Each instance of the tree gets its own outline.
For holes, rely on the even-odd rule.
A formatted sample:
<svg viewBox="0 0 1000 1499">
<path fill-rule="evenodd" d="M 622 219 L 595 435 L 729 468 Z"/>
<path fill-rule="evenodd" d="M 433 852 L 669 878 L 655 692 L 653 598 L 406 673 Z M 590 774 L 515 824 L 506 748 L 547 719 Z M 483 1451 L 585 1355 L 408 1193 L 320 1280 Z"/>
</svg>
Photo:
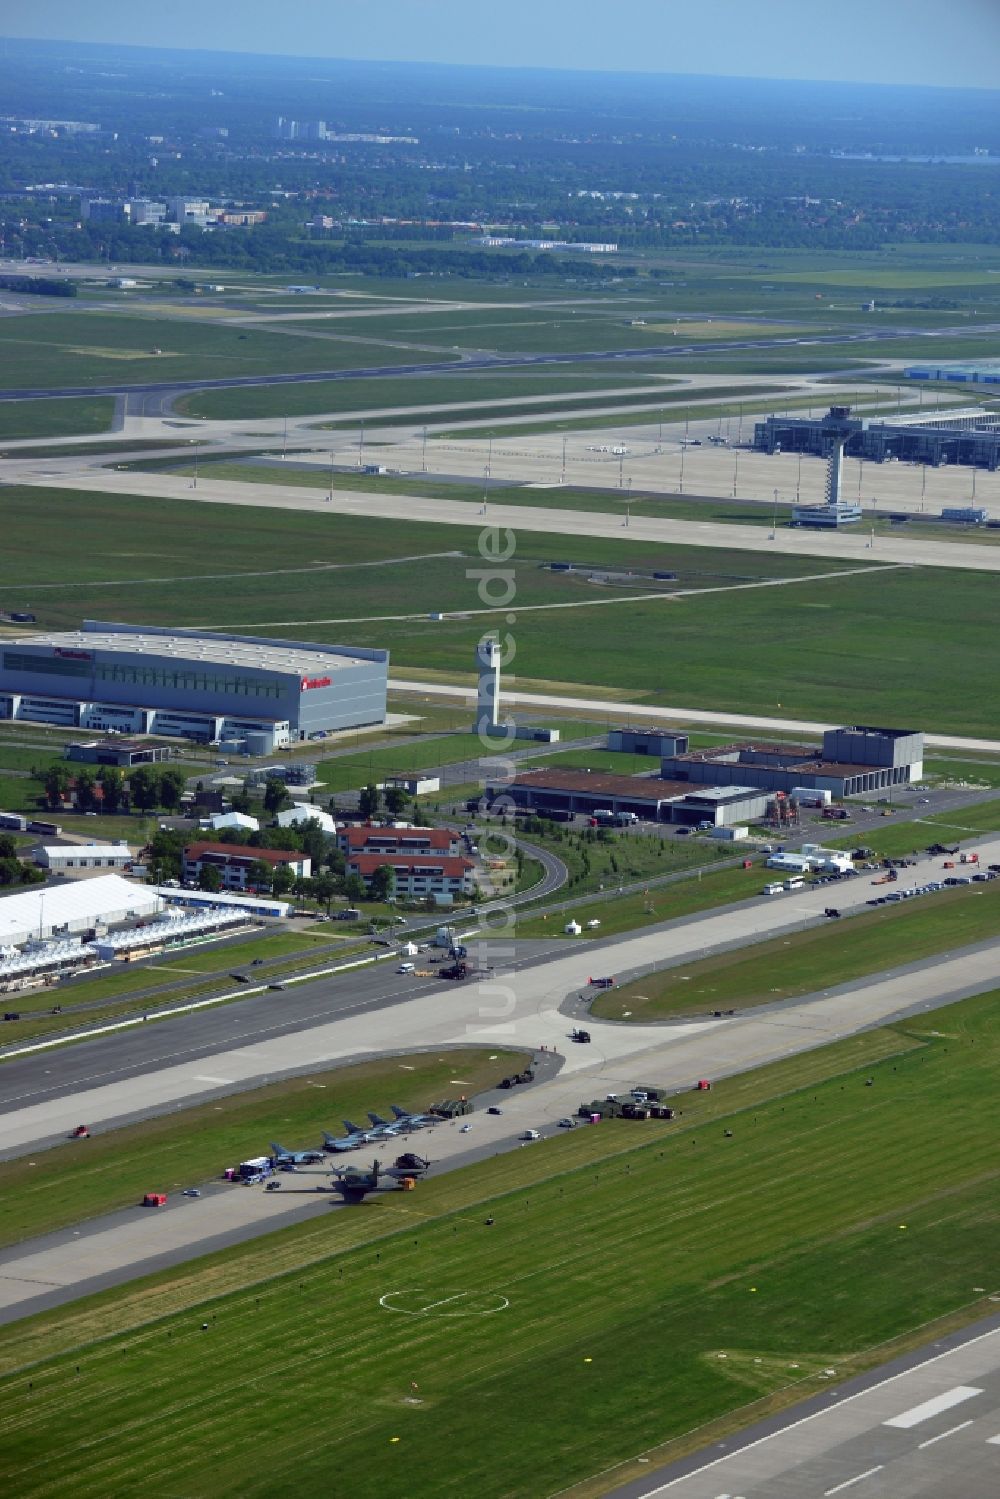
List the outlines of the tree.
<svg viewBox="0 0 1000 1499">
<path fill-rule="evenodd" d="M 271 888 L 273 876 L 272 866 L 265 860 L 255 860 L 249 865 L 247 883 L 259 889 L 267 890 Z"/>
<path fill-rule="evenodd" d="M 223 878 L 220 870 L 215 864 L 202 863 L 199 874 L 199 888 L 204 891 L 212 893 L 217 893 L 221 891 L 223 886 Z"/>
<path fill-rule="evenodd" d="M 329 915 L 331 903 L 337 892 L 337 884 L 327 872 L 322 872 L 311 881 L 312 893 L 314 898 L 325 905 Z"/>
<path fill-rule="evenodd" d="M 291 801 L 284 783 L 276 777 L 270 777 L 266 780 L 264 795 L 264 808 L 267 813 L 273 816 L 291 805 Z"/>
<path fill-rule="evenodd" d="M 372 783 L 363 788 L 359 795 L 359 814 L 362 819 L 369 820 L 377 816 L 381 803 L 381 795 L 377 787 Z"/>
<path fill-rule="evenodd" d="M 49 807 L 54 809 L 62 805 L 68 792 L 70 778 L 68 770 L 65 765 L 57 762 L 51 765 L 45 773 L 44 783 L 46 799 Z"/>
<path fill-rule="evenodd" d="M 344 893 L 350 903 L 354 904 L 365 899 L 368 894 L 363 880 L 357 875 L 349 875 L 344 882 Z"/>
<path fill-rule="evenodd" d="M 17 846 L 13 837 L 8 834 L 0 834 L 0 858 L 17 858 Z"/>
<path fill-rule="evenodd" d="M 126 782 L 122 771 L 116 767 L 104 767 L 99 774 L 98 778 L 103 790 L 103 807 L 106 812 L 113 815 L 120 809 L 125 798 Z"/>
<path fill-rule="evenodd" d="M 78 809 L 85 811 L 92 808 L 94 802 L 95 774 L 88 768 L 84 767 L 77 771 L 75 779 L 76 804 Z"/>
<path fill-rule="evenodd" d="M 139 766 L 131 775 L 129 779 L 130 797 L 139 811 L 147 812 L 157 805 L 159 798 L 159 789 L 156 776 L 148 766 Z"/>
<path fill-rule="evenodd" d="M 159 802 L 169 812 L 175 812 L 179 806 L 181 797 L 185 789 L 186 779 L 182 771 L 173 766 L 160 771 L 159 782 Z"/>
<path fill-rule="evenodd" d="M 383 793 L 386 810 L 393 818 L 399 818 L 407 807 L 409 799 L 408 794 L 401 786 L 388 786 Z"/>
<path fill-rule="evenodd" d="M 391 865 L 384 864 L 377 867 L 372 874 L 369 887 L 371 896 L 374 900 L 387 901 L 394 895 L 396 883 L 395 871 Z"/>
<path fill-rule="evenodd" d="M 19 860 L 11 857 L 0 857 L 0 887 L 18 883 L 21 881 L 22 867 Z"/>
<path fill-rule="evenodd" d="M 279 897 L 291 890 L 295 882 L 295 877 L 288 865 L 281 865 L 274 868 L 271 881 L 272 893 L 275 897 Z"/>
</svg>

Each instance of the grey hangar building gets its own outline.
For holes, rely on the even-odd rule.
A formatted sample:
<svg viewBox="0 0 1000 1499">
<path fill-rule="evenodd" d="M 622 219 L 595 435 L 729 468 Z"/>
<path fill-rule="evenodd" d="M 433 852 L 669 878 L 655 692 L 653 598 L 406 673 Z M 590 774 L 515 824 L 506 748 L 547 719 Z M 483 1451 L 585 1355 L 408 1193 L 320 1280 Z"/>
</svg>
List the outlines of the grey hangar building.
<svg viewBox="0 0 1000 1499">
<path fill-rule="evenodd" d="M 339 730 L 380 724 L 385 720 L 389 656 L 385 650 L 281 641 L 255 636 L 88 621 L 79 630 L 35 633 L 5 640 L 0 647 L 0 717 L 117 734 L 148 734 L 213 743 L 238 742 L 255 754 Z"/>
<path fill-rule="evenodd" d="M 609 748 L 659 757 L 659 773 L 627 775 L 550 767 L 523 772 L 509 782 L 489 781 L 484 797 L 488 804 L 504 798 L 516 808 L 527 811 L 593 814 L 597 809 L 633 813 L 646 820 L 692 826 L 707 822 L 714 827 L 736 826 L 765 819 L 776 796 L 795 797 L 795 792 L 826 791 L 837 800 L 916 784 L 923 776 L 924 734 L 910 730 L 856 725 L 826 730 L 821 746 L 744 742 L 690 752 L 688 735 L 651 728 L 622 728 L 609 733 Z"/>
</svg>

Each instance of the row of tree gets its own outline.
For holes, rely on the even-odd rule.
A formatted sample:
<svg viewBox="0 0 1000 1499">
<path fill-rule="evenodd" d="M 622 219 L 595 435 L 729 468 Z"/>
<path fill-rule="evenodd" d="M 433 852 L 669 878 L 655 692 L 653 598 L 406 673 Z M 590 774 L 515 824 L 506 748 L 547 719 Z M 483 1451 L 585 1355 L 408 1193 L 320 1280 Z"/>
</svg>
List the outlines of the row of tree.
<svg viewBox="0 0 1000 1499">
<path fill-rule="evenodd" d="M 55 762 L 46 769 L 42 778 L 48 806 L 53 810 L 63 806 L 71 794 L 75 793 L 76 805 L 81 811 L 100 810 L 110 815 L 131 809 L 145 814 L 159 807 L 168 812 L 176 812 L 187 784 L 184 773 L 176 767 L 138 766 L 127 776 L 119 767 L 105 766 L 96 772 L 87 765 L 79 765 L 72 768 L 64 762 Z"/>
</svg>

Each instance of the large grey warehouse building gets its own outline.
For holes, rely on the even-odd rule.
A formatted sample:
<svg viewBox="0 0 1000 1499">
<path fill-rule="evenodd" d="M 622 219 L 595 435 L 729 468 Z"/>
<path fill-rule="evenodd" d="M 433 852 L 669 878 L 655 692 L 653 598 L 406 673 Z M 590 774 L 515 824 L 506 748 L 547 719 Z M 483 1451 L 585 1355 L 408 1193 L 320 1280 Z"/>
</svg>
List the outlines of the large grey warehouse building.
<svg viewBox="0 0 1000 1499">
<path fill-rule="evenodd" d="M 32 634 L 4 641 L 0 650 L 0 717 L 77 727 L 92 731 L 152 734 L 210 742 L 241 739 L 254 754 L 322 733 L 380 723 L 385 719 L 388 670 L 388 651 L 283 641 L 253 636 L 85 621 L 81 630 Z"/>
</svg>

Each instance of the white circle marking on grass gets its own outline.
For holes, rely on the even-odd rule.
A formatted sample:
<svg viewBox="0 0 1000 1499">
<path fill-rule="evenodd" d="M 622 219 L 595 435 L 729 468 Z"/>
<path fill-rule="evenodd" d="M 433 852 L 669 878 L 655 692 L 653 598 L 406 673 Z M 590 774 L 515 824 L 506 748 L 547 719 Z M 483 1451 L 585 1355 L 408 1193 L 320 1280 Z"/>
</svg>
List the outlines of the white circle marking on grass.
<svg viewBox="0 0 1000 1499">
<path fill-rule="evenodd" d="M 507 1309 L 510 1303 L 507 1297 L 497 1292 L 460 1290 L 453 1292 L 416 1288 L 387 1293 L 378 1299 L 383 1309 L 413 1316 L 464 1317 L 491 1315 Z"/>
</svg>

